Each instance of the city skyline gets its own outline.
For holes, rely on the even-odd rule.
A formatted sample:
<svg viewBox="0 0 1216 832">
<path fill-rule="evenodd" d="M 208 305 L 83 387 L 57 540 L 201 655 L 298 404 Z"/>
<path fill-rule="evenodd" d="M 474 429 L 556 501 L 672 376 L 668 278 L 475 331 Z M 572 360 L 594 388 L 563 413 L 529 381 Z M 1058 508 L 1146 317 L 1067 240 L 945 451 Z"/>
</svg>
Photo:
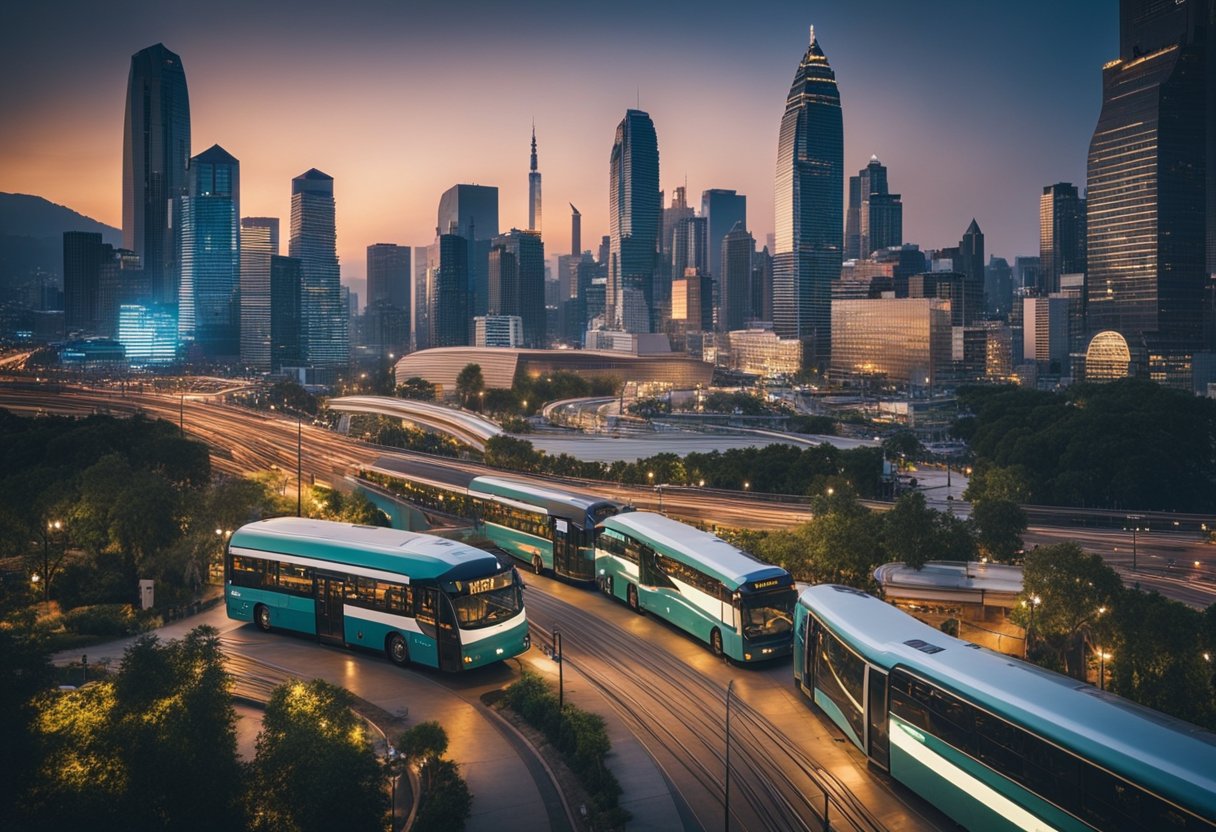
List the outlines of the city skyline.
<svg viewBox="0 0 1216 832">
<path fill-rule="evenodd" d="M 728 25 L 708 10 L 693 47 L 675 54 L 653 42 L 672 25 L 671 11 L 654 11 L 656 34 L 641 38 L 608 84 L 588 85 L 580 49 L 599 50 L 594 33 L 616 32 L 622 23 L 590 10 L 560 23 L 531 5 L 521 17 L 541 20 L 546 52 L 533 62 L 512 35 L 520 25 L 490 12 L 469 24 L 469 38 L 481 44 L 495 26 L 506 26 L 505 37 L 479 47 L 477 62 L 440 54 L 456 35 L 450 15 L 427 7 L 411 14 L 379 9 L 390 21 L 374 43 L 409 49 L 336 49 L 334 61 L 307 62 L 300 57 L 325 28 L 318 12 L 302 9 L 291 18 L 300 40 L 278 38 L 267 52 L 219 49 L 219 36 L 158 9 L 116 22 L 86 7 L 64 27 L 36 10 L 19 10 L 16 24 L 28 36 L 2 59 L 13 73 L 53 36 L 72 49 L 63 63 L 2 94 L 15 126 L 0 142 L 0 182 L 6 190 L 36 193 L 117 226 L 121 225 L 121 111 L 131 54 L 159 41 L 179 55 L 190 83 L 193 153 L 218 142 L 242 159 L 242 213 L 287 218 L 290 194 L 285 183 L 300 170 L 317 165 L 337 180 L 339 257 L 345 281 L 363 279 L 365 246 L 378 242 L 430 244 L 434 200 L 456 181 L 498 186 L 504 227 L 527 225 L 526 145 L 533 116 L 546 141 L 546 185 L 555 199 L 581 205 L 591 240 L 607 231 L 607 194 L 601 171 L 611 146 L 611 129 L 629 105 L 649 111 L 661 136 L 665 193 L 687 178 L 691 192 L 730 187 L 751 200 L 749 228 L 759 240 L 772 229 L 775 132 L 791 61 L 804 48 L 806 25 L 814 23 L 830 48 L 845 98 L 845 169 L 858 170 L 873 153 L 883 159 L 905 195 L 905 238 L 926 247 L 948 246 L 972 215 L 989 231 L 990 250 L 1009 257 L 1037 250 L 1037 201 L 1043 184 L 1084 180 L 1085 150 L 1100 105 L 1100 65 L 1118 52 L 1113 2 L 1053 12 L 1053 27 L 1031 27 L 1035 14 L 979 10 L 969 24 L 975 39 L 935 50 L 962 26 L 945 2 L 937 15 L 914 14 L 891 4 L 872 4 L 890 25 L 871 29 L 866 16 L 825 9 L 773 11 Z M 531 91 L 493 131 L 471 129 L 487 114 L 442 103 L 443 97 L 488 61 L 503 69 L 503 85 L 517 81 Z M 953 106 L 954 119 L 940 117 L 947 102 L 967 92 L 1003 102 L 1002 108 L 977 121 L 974 102 Z M 1022 67 L 982 45 L 1000 37 L 1016 50 L 1033 43 L 1035 60 Z M 332 115 L 295 130 L 302 96 L 331 105 Z M 277 21 L 270 10 L 258 9 L 238 39 L 243 43 Z M 546 234 L 550 253 L 568 249 L 568 230 L 559 222 Z M 372 15 L 355 15 L 340 29 L 368 37 Z M 405 114 L 399 117 L 363 107 L 384 96 Z M 440 112 L 442 127 L 412 130 L 418 115 Z M 735 60 L 718 60 L 720 44 L 729 39 Z M 377 130 L 362 121 L 373 115 L 384 124 Z M 961 74 L 951 70 L 964 62 L 976 71 Z M 243 83 L 256 72 L 263 83 Z M 716 119 L 719 109 L 738 117 Z M 1054 96 L 1040 95 L 1049 82 Z"/>
</svg>

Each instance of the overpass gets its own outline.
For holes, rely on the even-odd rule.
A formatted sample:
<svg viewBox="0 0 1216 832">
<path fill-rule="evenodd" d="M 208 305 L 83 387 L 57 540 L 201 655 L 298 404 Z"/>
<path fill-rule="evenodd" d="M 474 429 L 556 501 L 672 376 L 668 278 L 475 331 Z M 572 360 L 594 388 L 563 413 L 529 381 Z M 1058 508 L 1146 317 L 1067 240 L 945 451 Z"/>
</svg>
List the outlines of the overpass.
<svg viewBox="0 0 1216 832">
<path fill-rule="evenodd" d="M 479 450 L 484 450 L 487 440 L 504 433 L 499 425 L 477 414 L 428 402 L 380 396 L 345 396 L 328 400 L 327 405 L 331 410 L 347 413 L 367 413 L 405 420 L 425 429 L 450 436 Z"/>
</svg>

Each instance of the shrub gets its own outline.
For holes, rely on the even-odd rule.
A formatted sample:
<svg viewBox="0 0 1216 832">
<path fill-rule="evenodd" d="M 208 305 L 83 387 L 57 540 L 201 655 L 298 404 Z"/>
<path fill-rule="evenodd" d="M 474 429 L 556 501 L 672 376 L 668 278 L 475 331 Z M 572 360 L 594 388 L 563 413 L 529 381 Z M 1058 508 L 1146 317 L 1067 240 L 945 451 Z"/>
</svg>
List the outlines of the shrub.
<svg viewBox="0 0 1216 832">
<path fill-rule="evenodd" d="M 132 606 L 125 604 L 100 604 L 90 606 L 78 607 L 67 612 L 63 617 L 65 628 L 69 631 L 78 634 L 119 637 L 136 633 L 140 628 Z"/>
</svg>

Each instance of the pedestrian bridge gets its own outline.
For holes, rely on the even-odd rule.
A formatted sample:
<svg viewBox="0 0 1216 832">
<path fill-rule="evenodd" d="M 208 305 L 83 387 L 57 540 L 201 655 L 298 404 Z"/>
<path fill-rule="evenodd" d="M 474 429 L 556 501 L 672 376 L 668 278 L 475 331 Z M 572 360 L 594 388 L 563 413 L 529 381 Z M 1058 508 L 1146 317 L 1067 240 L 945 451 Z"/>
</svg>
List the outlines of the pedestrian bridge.
<svg viewBox="0 0 1216 832">
<path fill-rule="evenodd" d="M 330 409 L 345 413 L 369 413 L 408 421 L 424 429 L 450 436 L 479 450 L 484 450 L 487 440 L 504 433 L 498 424 L 479 415 L 468 411 L 446 407 L 435 403 L 381 396 L 345 396 L 331 399 L 326 403 Z"/>
</svg>

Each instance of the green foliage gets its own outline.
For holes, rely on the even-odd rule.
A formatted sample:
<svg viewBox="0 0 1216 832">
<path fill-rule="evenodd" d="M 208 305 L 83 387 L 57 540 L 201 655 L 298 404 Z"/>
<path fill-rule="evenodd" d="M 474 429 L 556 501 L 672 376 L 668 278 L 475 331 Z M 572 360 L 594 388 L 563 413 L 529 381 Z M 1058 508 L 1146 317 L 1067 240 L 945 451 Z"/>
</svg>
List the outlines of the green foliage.
<svg viewBox="0 0 1216 832">
<path fill-rule="evenodd" d="M 375 444 L 406 449 L 418 452 L 456 458 L 467 454 L 468 448 L 456 439 L 421 429 L 408 424 L 402 420 L 375 414 L 352 414 L 350 424 L 350 436 L 360 436 Z"/>
<path fill-rule="evenodd" d="M 76 607 L 63 615 L 64 626 L 68 631 L 79 634 L 113 637 L 119 637 L 139 632 L 141 628 L 132 606 L 128 604 L 96 604 L 98 605 Z"/>
<path fill-rule="evenodd" d="M 920 458 L 924 452 L 924 447 L 914 433 L 908 430 L 900 430 L 883 441 L 882 446 L 885 453 L 888 457 L 914 461 Z"/>
<path fill-rule="evenodd" d="M 567 703 L 559 712 L 557 695 L 538 674 L 526 669 L 517 681 L 506 689 L 505 701 L 509 707 L 546 736 L 561 753 L 590 795 L 597 815 L 611 828 L 623 827 L 630 815 L 618 806 L 621 790 L 619 782 L 603 761 L 611 749 L 603 719 Z"/>
<path fill-rule="evenodd" d="M 536 451 L 531 442 L 502 434 L 489 438 L 484 451 L 484 461 L 489 466 L 511 470 L 528 472 L 539 470 L 543 453 Z"/>
<path fill-rule="evenodd" d="M 671 405 L 667 400 L 655 397 L 647 397 L 635 401 L 627 406 L 627 412 L 638 417 L 648 419 L 671 413 Z"/>
<path fill-rule="evenodd" d="M 781 412 L 781 408 L 770 405 L 760 397 L 749 393 L 736 391 L 732 392 L 716 391 L 707 395 L 701 400 L 699 409 L 704 412 L 758 416 Z"/>
<path fill-rule="evenodd" d="M 482 398 L 482 407 L 485 412 L 495 414 L 519 414 L 521 405 L 519 397 L 514 390 L 503 388 L 488 388 Z"/>
<path fill-rule="evenodd" d="M 429 721 L 420 723 L 404 732 L 397 743 L 398 752 L 408 760 L 422 762 L 442 757 L 446 753 L 448 746 L 448 739 L 445 731 L 437 721 Z"/>
<path fill-rule="evenodd" d="M 1022 548 L 1023 535 L 1028 526 L 1027 514 L 1017 503 L 1007 499 L 984 499 L 973 504 L 970 518 L 973 526 L 980 551 L 992 561 L 1007 562 L 1015 558 Z"/>
<path fill-rule="evenodd" d="M 798 433 L 825 436 L 833 436 L 837 435 L 836 421 L 832 417 L 800 414 L 790 416 L 789 425 L 789 430 Z"/>
<path fill-rule="evenodd" d="M 316 416 L 318 409 L 318 399 L 293 380 L 284 380 L 274 384 L 268 392 L 268 401 L 275 409 L 298 412 Z"/>
<path fill-rule="evenodd" d="M 307 515 L 314 518 L 360 525 L 387 527 L 391 525 L 387 516 L 361 492 L 355 491 L 346 493 L 318 486 L 313 486 L 307 508 Z"/>
<path fill-rule="evenodd" d="M 564 399 L 614 395 L 619 385 L 612 378 L 598 377 L 586 378 L 571 372 L 562 371 L 544 376 L 529 376 L 522 372 L 517 373 L 513 380 L 512 389 L 516 399 L 520 402 L 525 415 L 532 415 L 547 403 Z"/>
<path fill-rule="evenodd" d="M 210 830 L 244 827 L 241 771 L 236 756 L 235 720 L 216 629 L 201 626 L 179 641 L 162 644 L 153 637 L 143 637 L 128 650 L 114 678 L 67 693 L 51 692 L 36 700 L 39 745 L 37 781 L 21 808 L 43 828 L 67 828 L 79 825 L 93 828 Z"/>
<path fill-rule="evenodd" d="M 473 799 L 466 782 L 459 772 L 459 766 L 453 760 L 439 759 L 430 763 L 429 784 L 425 799 L 414 819 L 413 832 L 460 832 L 471 813 Z"/>
<path fill-rule="evenodd" d="M 470 407 L 477 403 L 478 394 L 485 389 L 485 383 L 480 365 L 473 363 L 469 363 L 458 374 L 455 381 L 455 388 L 463 406 Z"/>
<path fill-rule="evenodd" d="M 423 401 L 434 401 L 437 396 L 437 389 L 435 385 L 420 377 L 409 377 L 401 384 L 396 387 L 395 394 L 399 398 Z"/>
<path fill-rule="evenodd" d="M 35 696 L 50 685 L 53 679 L 53 671 L 44 642 L 34 634 L 28 626 L 11 626 L 18 623 L 10 620 L 0 626 L 0 702 L 0 756 L 0 771 L 6 772 L 0 779 L 0 806 L 6 807 L 5 814 L 9 816 L 14 828 L 32 828 L 33 824 L 25 825 L 14 810 L 19 800 L 32 786 L 38 767 L 39 751 L 36 735 L 37 710 L 33 701 Z"/>
<path fill-rule="evenodd" d="M 1216 402 L 1142 380 L 1129 379 L 1103 384 L 1078 384 L 1059 394 L 1015 388 L 965 388 L 959 391 L 960 403 L 972 411 L 975 421 L 970 443 L 981 473 L 989 466 L 1021 472 L 1026 486 L 1027 500 L 1005 494 L 1005 499 L 1042 504 L 1212 512 L 1216 507 Z M 1001 496 L 983 482 L 976 484 L 968 498 Z"/>
<path fill-rule="evenodd" d="M 262 731 L 258 737 L 249 800 L 254 829 L 299 832 L 328 832 L 335 829 L 382 832 L 389 806 L 385 788 L 385 771 L 378 762 L 365 726 L 351 710 L 351 693 L 318 679 L 310 682 L 292 681 L 275 689 L 265 710 Z"/>
</svg>

